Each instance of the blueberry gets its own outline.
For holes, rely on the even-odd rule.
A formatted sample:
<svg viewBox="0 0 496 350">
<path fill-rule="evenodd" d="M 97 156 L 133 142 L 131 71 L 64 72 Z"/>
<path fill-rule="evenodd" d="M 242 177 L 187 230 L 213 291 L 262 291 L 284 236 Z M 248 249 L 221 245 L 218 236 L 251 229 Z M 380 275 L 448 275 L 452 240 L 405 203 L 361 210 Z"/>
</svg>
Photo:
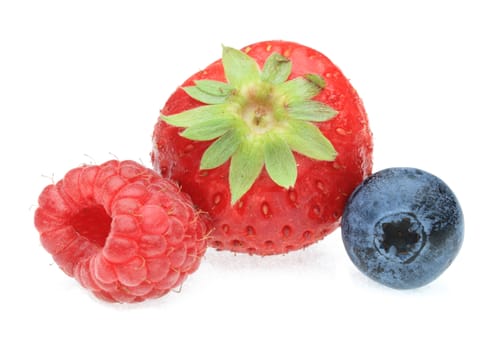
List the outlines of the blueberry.
<svg viewBox="0 0 496 350">
<path fill-rule="evenodd" d="M 357 187 L 348 200 L 342 219 L 342 236 L 346 251 L 357 268 L 372 279 L 387 286 L 400 289 L 417 288 L 432 282 L 447 269 L 461 248 L 464 232 L 463 214 L 459 203 L 451 189 L 439 178 L 422 170 L 411 168 L 389 168 L 373 174 Z"/>
</svg>

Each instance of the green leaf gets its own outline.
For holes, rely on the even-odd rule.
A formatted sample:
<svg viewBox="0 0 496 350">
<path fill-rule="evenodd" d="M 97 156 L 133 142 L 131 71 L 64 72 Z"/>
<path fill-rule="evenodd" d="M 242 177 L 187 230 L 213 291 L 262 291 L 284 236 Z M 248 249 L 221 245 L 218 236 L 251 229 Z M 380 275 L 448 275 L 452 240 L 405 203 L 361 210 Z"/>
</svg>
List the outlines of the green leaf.
<svg viewBox="0 0 496 350">
<path fill-rule="evenodd" d="M 293 154 L 287 143 L 281 138 L 279 136 L 273 135 L 264 144 L 264 156 L 266 169 L 271 179 L 277 184 L 282 187 L 287 188 L 294 186 L 297 176 L 297 165 Z"/>
<path fill-rule="evenodd" d="M 234 89 L 228 84 L 223 82 L 212 80 L 195 80 L 195 86 L 191 86 L 183 87 L 183 90 L 191 97 L 197 100 L 206 104 L 221 104 L 227 101 L 227 99 L 231 96 Z"/>
<path fill-rule="evenodd" d="M 234 126 L 236 120 L 229 118 L 218 118 L 209 120 L 199 123 L 197 123 L 185 129 L 180 135 L 184 137 L 193 140 L 201 141 L 212 140 L 224 134 Z"/>
<path fill-rule="evenodd" d="M 200 169 L 212 169 L 217 167 L 223 164 L 229 160 L 229 159 L 238 148 L 241 142 L 241 137 L 240 133 L 235 130 L 231 129 L 221 136 L 207 148 L 202 157 L 200 165 Z"/>
<path fill-rule="evenodd" d="M 320 93 L 321 87 L 313 82 L 314 81 L 309 80 L 304 77 L 297 77 L 297 78 L 287 81 L 280 85 L 276 86 L 277 92 L 287 98 L 287 103 L 289 104 L 302 101 L 311 99 Z"/>
<path fill-rule="evenodd" d="M 240 144 L 239 148 L 233 155 L 231 160 L 229 176 L 229 180 L 231 192 L 231 204 L 235 203 L 250 189 L 262 170 L 264 162 L 264 155 L 263 148 L 256 144 L 245 142 Z"/>
<path fill-rule="evenodd" d="M 222 61 L 226 78 L 230 85 L 234 88 L 238 89 L 249 84 L 260 80 L 260 70 L 256 61 L 245 53 L 239 50 L 224 46 L 223 49 Z"/>
<path fill-rule="evenodd" d="M 190 127 L 196 124 L 210 120 L 225 119 L 223 118 L 229 119 L 236 118 L 236 114 L 230 111 L 230 109 L 226 105 L 220 104 L 222 105 L 209 105 L 191 109 L 180 113 L 168 116 L 162 116 L 162 119 L 167 123 L 174 126 L 181 127 Z"/>
<path fill-rule="evenodd" d="M 301 101 L 290 104 L 287 108 L 288 110 L 288 114 L 291 118 L 308 121 L 321 122 L 329 120 L 336 116 L 338 112 L 331 107 L 321 102 L 312 100 L 307 100 L 305 101 Z"/>
<path fill-rule="evenodd" d="M 214 95 L 206 92 L 200 89 L 199 87 L 195 86 L 189 86 L 181 88 L 191 97 L 194 98 L 194 99 L 206 104 L 220 104 L 224 103 L 228 99 L 229 95 L 222 96 L 220 95 Z"/>
<path fill-rule="evenodd" d="M 337 153 L 330 141 L 326 138 L 316 126 L 308 122 L 297 120 L 289 120 L 290 127 L 285 136 L 285 139 L 292 150 L 311 158 L 318 160 L 328 161 L 332 161 L 336 158 Z"/>
<path fill-rule="evenodd" d="M 326 84 L 325 80 L 319 75 L 310 73 L 304 75 L 305 79 L 306 79 L 310 82 L 315 85 L 320 89 L 321 89 L 325 88 Z"/>
<path fill-rule="evenodd" d="M 277 53 L 272 53 L 266 61 L 263 68 L 261 75 L 261 79 L 266 82 L 273 84 L 280 84 L 286 81 L 291 73 L 292 65 L 291 61 L 287 58 Z"/>
<path fill-rule="evenodd" d="M 216 96 L 230 96 L 234 90 L 229 84 L 220 81 L 212 80 L 204 79 L 206 80 L 196 80 L 195 85 L 202 91 L 211 95 Z"/>
</svg>

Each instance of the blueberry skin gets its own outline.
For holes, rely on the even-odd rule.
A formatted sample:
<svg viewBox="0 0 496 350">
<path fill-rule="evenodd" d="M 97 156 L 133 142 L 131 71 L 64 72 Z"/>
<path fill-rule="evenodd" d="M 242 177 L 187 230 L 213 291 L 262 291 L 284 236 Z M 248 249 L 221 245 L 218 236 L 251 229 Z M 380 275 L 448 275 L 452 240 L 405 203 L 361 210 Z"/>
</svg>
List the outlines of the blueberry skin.
<svg viewBox="0 0 496 350">
<path fill-rule="evenodd" d="M 341 228 L 343 241 L 348 255 L 359 270 L 377 282 L 393 288 L 406 289 L 421 287 L 433 281 L 447 269 L 458 253 L 462 245 L 464 233 L 464 222 L 463 215 L 459 202 L 449 187 L 439 178 L 422 170 L 413 168 L 388 168 L 373 174 L 357 187 L 349 198 L 343 215 Z"/>
</svg>

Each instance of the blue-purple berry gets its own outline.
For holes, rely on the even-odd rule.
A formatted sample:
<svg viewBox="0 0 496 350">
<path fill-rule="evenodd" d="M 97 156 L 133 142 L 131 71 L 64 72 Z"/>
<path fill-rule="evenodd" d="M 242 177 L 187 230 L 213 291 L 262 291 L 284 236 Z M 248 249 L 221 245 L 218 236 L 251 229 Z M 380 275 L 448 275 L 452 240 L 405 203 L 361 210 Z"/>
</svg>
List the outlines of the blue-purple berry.
<svg viewBox="0 0 496 350">
<path fill-rule="evenodd" d="M 459 202 L 450 188 L 439 178 L 422 170 L 411 168 L 389 168 L 373 174 L 357 187 L 349 199 L 342 218 L 342 237 L 348 255 L 360 271 L 376 281 L 390 287 L 401 289 L 407 289 L 421 287 L 433 281 L 449 267 L 461 248 L 464 232 L 463 214 Z"/>
</svg>

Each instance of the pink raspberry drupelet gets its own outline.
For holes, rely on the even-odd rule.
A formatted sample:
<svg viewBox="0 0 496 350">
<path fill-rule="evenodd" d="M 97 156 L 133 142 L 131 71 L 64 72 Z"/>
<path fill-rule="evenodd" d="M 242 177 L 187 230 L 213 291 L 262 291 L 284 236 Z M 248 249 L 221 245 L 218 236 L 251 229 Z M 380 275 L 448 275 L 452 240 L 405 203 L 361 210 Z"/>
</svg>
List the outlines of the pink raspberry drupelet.
<svg viewBox="0 0 496 350">
<path fill-rule="evenodd" d="M 130 303 L 160 297 L 179 285 L 198 268 L 206 249 L 206 238 L 210 225 L 206 217 L 196 210 L 189 197 L 181 191 L 176 184 L 133 161 L 118 161 L 114 160 L 98 165 L 82 166 L 71 170 L 56 184 L 48 185 L 39 196 L 39 205 L 35 214 L 35 225 L 40 234 L 41 243 L 65 273 L 79 281 L 82 286 L 92 291 L 98 298 L 112 302 Z"/>
</svg>

